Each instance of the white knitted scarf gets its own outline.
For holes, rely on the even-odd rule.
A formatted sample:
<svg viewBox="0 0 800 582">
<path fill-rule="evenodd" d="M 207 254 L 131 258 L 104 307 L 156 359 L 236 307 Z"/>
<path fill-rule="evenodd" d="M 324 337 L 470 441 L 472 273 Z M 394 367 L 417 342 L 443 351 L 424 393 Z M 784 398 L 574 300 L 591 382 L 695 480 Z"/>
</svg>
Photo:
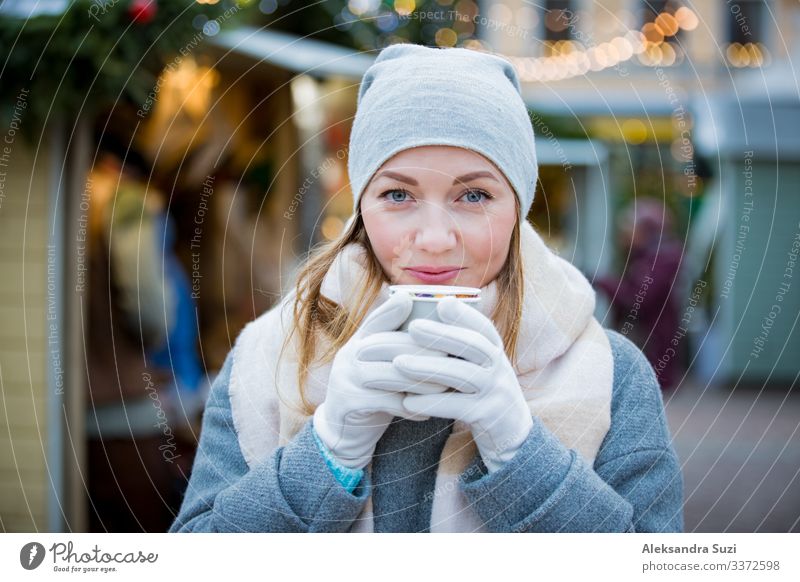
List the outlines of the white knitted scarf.
<svg viewBox="0 0 800 582">
<path fill-rule="evenodd" d="M 521 254 L 524 265 L 524 302 L 518 348 L 517 376 L 531 411 L 566 447 L 576 450 L 591 466 L 610 425 L 610 411 L 613 376 L 613 360 L 609 339 L 594 316 L 595 294 L 589 282 L 577 268 L 551 251 L 529 223 L 524 220 L 521 224 Z M 310 418 L 301 413 L 297 376 L 296 343 L 290 344 L 278 363 L 279 350 L 292 322 L 293 290 L 270 310 L 245 326 L 235 342 L 229 392 L 233 419 L 243 457 L 251 467 L 291 440 Z M 437 471 L 431 517 L 431 532 L 488 531 L 460 493 L 458 480 L 477 450 L 466 425 L 456 420 L 442 451 Z M 366 251 L 361 245 L 351 244 L 340 253 L 323 281 L 322 294 L 344 306 L 347 302 L 347 294 L 363 280 L 362 256 Z M 307 399 L 315 405 L 324 401 L 331 364 L 310 366 L 306 394 Z M 373 509 L 371 496 L 350 531 L 373 532 Z M 489 317 L 497 300 L 496 281 L 483 287 L 479 310 Z M 370 308 L 370 313 L 389 297 L 388 284 L 384 283 L 378 298 Z"/>
</svg>

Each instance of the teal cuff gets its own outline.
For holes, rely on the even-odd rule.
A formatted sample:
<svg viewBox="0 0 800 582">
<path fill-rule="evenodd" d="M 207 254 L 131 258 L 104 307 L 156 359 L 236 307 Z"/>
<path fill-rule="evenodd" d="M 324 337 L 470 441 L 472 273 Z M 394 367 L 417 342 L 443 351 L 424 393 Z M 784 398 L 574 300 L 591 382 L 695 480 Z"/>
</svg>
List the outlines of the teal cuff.
<svg viewBox="0 0 800 582">
<path fill-rule="evenodd" d="M 338 462 L 327 447 L 321 440 L 316 431 L 312 427 L 312 433 L 320 451 L 337 481 L 350 493 L 354 490 L 361 480 L 365 470 L 347 467 Z"/>
</svg>

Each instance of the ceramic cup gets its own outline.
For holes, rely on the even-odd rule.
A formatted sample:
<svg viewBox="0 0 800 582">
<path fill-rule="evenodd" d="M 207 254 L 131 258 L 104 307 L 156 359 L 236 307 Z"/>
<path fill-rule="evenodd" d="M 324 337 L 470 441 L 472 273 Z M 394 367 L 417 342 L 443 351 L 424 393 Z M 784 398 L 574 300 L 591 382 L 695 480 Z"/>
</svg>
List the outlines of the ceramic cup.
<svg viewBox="0 0 800 582">
<path fill-rule="evenodd" d="M 413 299 L 413 305 L 411 313 L 399 329 L 407 332 L 410 322 L 415 319 L 423 318 L 440 321 L 437 311 L 437 305 L 443 298 L 453 296 L 465 303 L 474 305 L 480 301 L 481 288 L 435 285 L 393 285 L 389 287 L 390 294 L 402 291 L 409 292 Z"/>
</svg>

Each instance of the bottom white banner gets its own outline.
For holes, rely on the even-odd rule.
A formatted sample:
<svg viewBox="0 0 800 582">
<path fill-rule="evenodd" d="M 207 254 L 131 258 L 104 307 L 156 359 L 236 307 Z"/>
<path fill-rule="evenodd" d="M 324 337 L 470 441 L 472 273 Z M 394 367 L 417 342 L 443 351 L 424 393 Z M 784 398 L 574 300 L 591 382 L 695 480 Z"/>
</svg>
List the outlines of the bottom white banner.
<svg viewBox="0 0 800 582">
<path fill-rule="evenodd" d="M 437 534 L 430 536 L 419 534 L 86 534 L 13 534 L 0 535 L 0 569 L 4 580 L 96 579 L 107 580 L 165 580 L 169 576 L 230 581 L 232 576 L 272 580 L 294 575 L 321 581 L 353 580 L 366 577 L 384 580 L 427 580 L 438 574 L 465 580 L 486 580 L 501 577 L 584 576 L 597 580 L 732 580 L 800 580 L 798 534 L 531 534 Z"/>
</svg>

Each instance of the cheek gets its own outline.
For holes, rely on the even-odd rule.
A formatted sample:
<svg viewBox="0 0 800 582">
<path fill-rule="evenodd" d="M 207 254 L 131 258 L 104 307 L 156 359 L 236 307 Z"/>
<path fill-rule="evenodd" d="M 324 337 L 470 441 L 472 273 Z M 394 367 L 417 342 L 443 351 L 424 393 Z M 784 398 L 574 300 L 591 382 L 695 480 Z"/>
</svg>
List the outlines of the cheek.
<svg viewBox="0 0 800 582">
<path fill-rule="evenodd" d="M 391 220 L 391 216 L 384 216 L 377 213 L 370 215 L 365 214 L 363 218 L 366 231 L 376 257 L 386 273 L 392 278 L 403 274 L 399 266 L 408 264 L 412 257 L 411 243 L 407 230 L 398 224 L 398 220 Z"/>
<path fill-rule="evenodd" d="M 507 228 L 504 224 L 490 229 L 484 228 L 465 241 L 465 247 L 469 262 L 474 266 L 472 276 L 475 280 L 471 281 L 469 286 L 483 287 L 496 277 L 504 265 L 508 254 L 512 226 Z"/>
</svg>

